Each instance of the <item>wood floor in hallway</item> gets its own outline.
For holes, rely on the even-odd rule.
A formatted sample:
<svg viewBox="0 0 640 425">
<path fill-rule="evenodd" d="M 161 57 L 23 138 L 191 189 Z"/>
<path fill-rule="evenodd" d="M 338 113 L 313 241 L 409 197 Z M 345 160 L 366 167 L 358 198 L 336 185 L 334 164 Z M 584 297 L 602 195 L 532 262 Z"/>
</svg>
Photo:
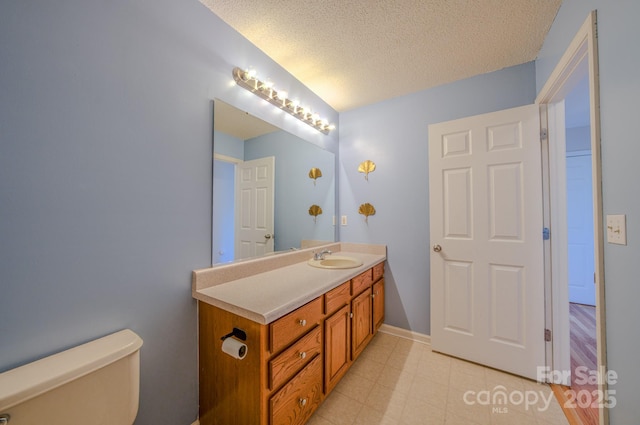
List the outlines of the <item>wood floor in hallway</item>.
<svg viewBox="0 0 640 425">
<path fill-rule="evenodd" d="M 596 328 L 595 307 L 581 304 L 570 303 L 570 338 L 572 378 L 571 387 L 551 385 L 571 425 L 598 425 L 598 408 L 580 407 L 586 400 L 597 400 L 597 384 L 589 383 L 587 378 L 589 372 L 594 373 L 597 369 Z"/>
</svg>

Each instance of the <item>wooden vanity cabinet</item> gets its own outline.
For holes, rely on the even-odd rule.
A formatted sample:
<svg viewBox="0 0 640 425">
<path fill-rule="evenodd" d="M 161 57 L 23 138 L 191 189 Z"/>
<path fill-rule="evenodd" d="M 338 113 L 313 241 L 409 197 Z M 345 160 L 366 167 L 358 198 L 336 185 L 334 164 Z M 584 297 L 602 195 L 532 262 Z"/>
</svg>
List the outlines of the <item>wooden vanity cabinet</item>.
<svg viewBox="0 0 640 425">
<path fill-rule="evenodd" d="M 374 283 L 372 287 L 373 315 L 373 329 L 374 335 L 382 324 L 384 320 L 385 293 L 384 290 L 384 278 L 382 278 Z"/>
<path fill-rule="evenodd" d="M 372 270 L 373 274 L 372 297 L 373 301 L 373 332 L 375 334 L 384 321 L 385 292 L 384 287 L 384 261 L 374 266 Z"/>
<path fill-rule="evenodd" d="M 268 325 L 262 325 L 199 300 L 199 347 L 200 425 L 303 425 L 344 375 L 355 359 L 367 345 L 382 322 L 384 309 L 383 262 L 368 270 Z M 246 332 L 247 355 L 241 361 L 221 352 L 222 337 L 232 331 L 234 326 Z"/>
<path fill-rule="evenodd" d="M 344 375 L 347 371 L 351 364 L 351 317 L 350 307 L 347 303 L 339 310 L 326 319 L 324 324 L 325 334 L 325 393 L 328 394 Z"/>
<path fill-rule="evenodd" d="M 351 307 L 352 309 L 352 343 L 351 347 L 352 353 L 352 359 L 355 360 L 373 337 L 372 320 L 372 291 L 370 286 L 353 299 Z"/>
</svg>

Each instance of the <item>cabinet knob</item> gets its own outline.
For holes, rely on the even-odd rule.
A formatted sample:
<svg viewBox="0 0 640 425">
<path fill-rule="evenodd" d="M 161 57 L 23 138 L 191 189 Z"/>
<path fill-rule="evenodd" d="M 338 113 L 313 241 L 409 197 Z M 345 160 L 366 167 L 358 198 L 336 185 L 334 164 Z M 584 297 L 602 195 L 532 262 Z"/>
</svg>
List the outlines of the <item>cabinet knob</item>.
<svg viewBox="0 0 640 425">
<path fill-rule="evenodd" d="M 437 252 L 441 252 L 442 248 L 440 245 L 436 244 L 433 247 L 433 251 Z"/>
<path fill-rule="evenodd" d="M 302 408 L 303 407 L 307 404 L 307 399 L 305 398 L 300 398 L 299 400 L 299 404 Z"/>
<path fill-rule="evenodd" d="M 305 359 L 306 357 L 306 352 L 300 352 L 299 355 L 300 359 Z"/>
<path fill-rule="evenodd" d="M 299 320 L 300 327 L 301 326 L 306 326 L 307 323 L 305 319 L 303 319 Z"/>
</svg>

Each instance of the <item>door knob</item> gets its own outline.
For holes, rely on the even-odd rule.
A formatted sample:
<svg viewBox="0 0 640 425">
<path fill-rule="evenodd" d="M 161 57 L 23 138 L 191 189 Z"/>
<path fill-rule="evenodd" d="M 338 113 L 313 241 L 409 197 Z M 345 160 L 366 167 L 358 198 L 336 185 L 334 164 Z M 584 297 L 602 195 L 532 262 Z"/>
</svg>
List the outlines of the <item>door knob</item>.
<svg viewBox="0 0 640 425">
<path fill-rule="evenodd" d="M 443 249 L 442 248 L 439 244 L 435 244 L 433 247 L 433 251 L 438 252 L 439 252 Z"/>
<path fill-rule="evenodd" d="M 272 234 L 267 233 L 267 235 L 266 233 L 264 237 L 266 238 L 264 239 L 270 239 L 275 236 Z"/>
</svg>

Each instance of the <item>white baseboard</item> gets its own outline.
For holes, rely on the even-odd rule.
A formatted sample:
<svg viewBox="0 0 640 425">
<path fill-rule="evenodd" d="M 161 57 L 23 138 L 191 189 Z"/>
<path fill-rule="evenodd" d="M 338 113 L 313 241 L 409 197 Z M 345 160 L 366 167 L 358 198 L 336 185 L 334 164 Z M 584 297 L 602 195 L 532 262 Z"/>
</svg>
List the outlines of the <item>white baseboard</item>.
<svg viewBox="0 0 640 425">
<path fill-rule="evenodd" d="M 401 328 L 389 325 L 383 323 L 379 328 L 379 332 L 381 332 L 400 337 L 412 340 L 421 343 L 425 344 L 430 345 L 431 341 L 429 335 L 419 333 L 408 330 Z"/>
</svg>

